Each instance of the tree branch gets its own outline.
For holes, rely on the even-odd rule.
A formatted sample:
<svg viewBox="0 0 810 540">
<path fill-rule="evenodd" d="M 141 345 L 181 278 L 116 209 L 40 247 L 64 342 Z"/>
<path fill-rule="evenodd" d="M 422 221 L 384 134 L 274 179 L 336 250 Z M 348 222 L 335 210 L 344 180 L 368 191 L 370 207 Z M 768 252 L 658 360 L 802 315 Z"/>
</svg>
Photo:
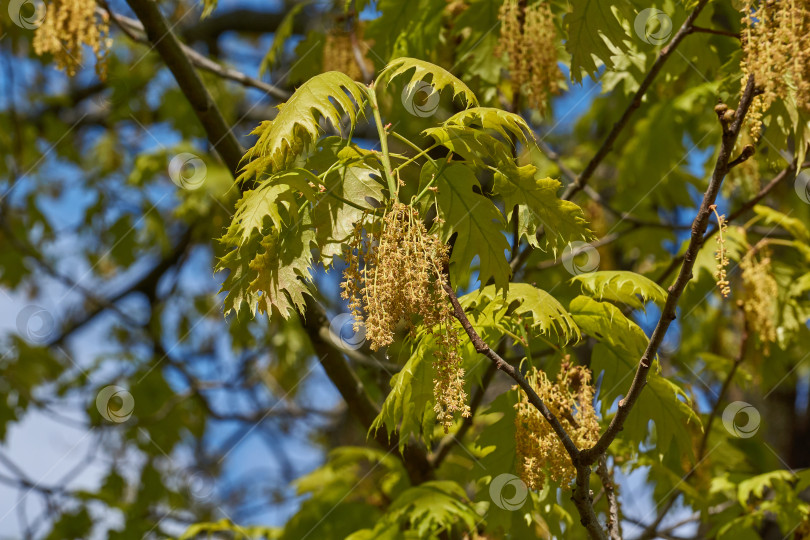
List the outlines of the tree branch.
<svg viewBox="0 0 810 540">
<path fill-rule="evenodd" d="M 675 49 L 686 36 L 694 31 L 694 22 L 709 0 L 700 0 L 678 31 L 667 45 L 661 49 L 658 56 L 636 92 L 632 100 L 619 119 L 614 125 L 600 148 L 576 180 L 567 186 L 561 198 L 565 200 L 569 200 L 584 188 L 598 166 L 612 149 L 615 142 L 619 135 L 623 131 L 634 112 L 640 107 L 643 98 L 653 81 Z"/>
<path fill-rule="evenodd" d="M 181 90 L 203 126 L 209 140 L 231 172 L 236 174 L 244 151 L 222 116 L 216 104 L 185 53 L 181 44 L 170 28 L 154 0 L 127 0 L 128 4 L 141 22 L 148 38 L 174 76 Z"/>
<path fill-rule="evenodd" d="M 671 323 L 676 317 L 676 307 L 686 285 L 693 277 L 692 272 L 698 252 L 704 241 L 704 237 L 711 211 L 710 207 L 714 204 L 723 180 L 728 172 L 731 155 L 746 115 L 753 99 L 757 92 L 753 76 L 749 76 L 733 121 L 729 124 L 721 119 L 723 130 L 720 150 L 713 173 L 699 210 L 693 223 L 691 237 L 679 274 L 675 282 L 669 289 L 666 302 L 659 320 L 642 357 L 639 362 L 636 373 L 626 396 L 619 402 L 617 411 L 608 428 L 593 447 L 582 452 L 583 463 L 594 463 L 607 449 L 623 427 L 629 413 L 647 382 L 647 375 L 657 352 Z"/>
<path fill-rule="evenodd" d="M 256 88 L 282 100 L 290 99 L 291 93 L 276 86 L 248 76 L 240 71 L 221 65 L 184 44 L 180 44 L 182 50 L 194 66 L 221 77 L 238 83 L 246 87 Z M 114 12 L 105 5 L 104 10 L 118 27 L 132 40 L 141 43 L 150 43 L 144 33 L 144 27 L 140 22 Z"/>
<path fill-rule="evenodd" d="M 329 334 L 329 325 L 324 312 L 314 300 L 308 297 L 304 323 L 320 361 L 327 375 L 337 388 L 350 410 L 367 432 L 380 412 L 365 390 L 363 384 L 340 354 L 336 353 Z M 413 484 L 417 485 L 432 477 L 433 471 L 424 449 L 413 444 L 406 443 L 401 454 L 398 450 L 399 444 L 398 433 L 392 433 L 390 437 L 381 431 L 375 431 L 372 435 L 378 444 L 400 456 Z"/>
<path fill-rule="evenodd" d="M 615 484 L 611 473 L 608 469 L 606 455 L 602 455 L 599 459 L 597 469 L 597 473 L 602 483 L 608 505 L 608 512 L 607 529 L 611 540 L 622 540 L 621 524 L 618 497 Z"/>
<path fill-rule="evenodd" d="M 733 221 L 755 206 L 783 181 L 793 173 L 797 171 L 797 164 L 795 160 L 781 171 L 765 186 L 753 197 L 744 203 L 730 214 L 726 219 L 727 223 Z M 683 255 L 674 258 L 670 264 L 656 281 L 660 285 L 670 274 L 683 260 Z M 703 244 L 719 231 L 717 225 L 713 224 L 703 238 Z M 800 170 L 810 167 L 810 162 L 806 162 L 801 165 Z"/>
<path fill-rule="evenodd" d="M 593 508 L 589 484 L 589 480 L 591 471 L 590 464 L 583 463 L 580 458 L 580 452 L 557 417 L 552 413 L 538 395 L 535 390 L 517 369 L 506 361 L 496 352 L 487 345 L 473 327 L 458 300 L 449 282 L 445 280 L 444 287 L 453 308 L 453 315 L 459 322 L 470 339 L 476 351 L 490 359 L 497 369 L 502 371 L 515 381 L 526 394 L 530 402 L 537 409 L 550 425 L 562 443 L 572 462 L 577 472 L 577 479 L 572 498 L 579 512 L 582 524 L 593 539 L 607 540 Z"/>
</svg>

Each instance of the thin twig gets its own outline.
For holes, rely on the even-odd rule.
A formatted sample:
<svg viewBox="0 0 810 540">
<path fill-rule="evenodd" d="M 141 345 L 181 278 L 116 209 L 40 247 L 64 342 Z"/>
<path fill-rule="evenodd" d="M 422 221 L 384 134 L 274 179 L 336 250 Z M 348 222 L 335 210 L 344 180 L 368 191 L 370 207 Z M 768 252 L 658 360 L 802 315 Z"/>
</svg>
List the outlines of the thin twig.
<svg viewBox="0 0 810 540">
<path fill-rule="evenodd" d="M 599 459 L 597 469 L 597 473 L 603 485 L 604 491 L 608 505 L 608 510 L 607 529 L 611 540 L 622 540 L 621 524 L 618 497 L 616 490 L 616 486 L 611 473 L 608 469 L 606 456 L 602 455 Z"/>
<path fill-rule="evenodd" d="M 218 76 L 238 83 L 246 87 L 257 88 L 276 98 L 283 100 L 289 99 L 291 93 L 276 86 L 254 78 L 232 68 L 221 65 L 186 45 L 181 43 L 182 50 L 195 66 Z M 132 40 L 141 43 L 149 43 L 142 24 L 137 20 L 115 13 L 105 4 L 104 9 L 119 29 Z"/>
<path fill-rule="evenodd" d="M 590 464 L 581 463 L 580 452 L 559 420 L 548 408 L 530 384 L 516 368 L 507 362 L 496 352 L 488 346 L 472 326 L 457 298 L 449 282 L 444 282 L 444 288 L 451 302 L 454 316 L 459 322 L 471 341 L 476 351 L 490 359 L 497 369 L 501 370 L 514 380 L 526 394 L 530 403 L 535 407 L 546 420 L 562 443 L 572 462 L 577 472 L 576 484 L 572 498 L 580 515 L 581 523 L 593 539 L 602 540 L 607 540 L 593 508 L 589 482 L 591 470 Z"/>
<path fill-rule="evenodd" d="M 583 463 L 593 463 L 604 453 L 621 430 L 632 408 L 646 384 L 649 370 L 667 331 L 672 322 L 676 317 L 677 304 L 684 289 L 693 276 L 692 272 L 699 250 L 703 243 L 711 211 L 710 207 L 714 204 L 723 180 L 727 173 L 731 155 L 746 115 L 753 99 L 757 92 L 753 76 L 749 76 L 734 119 L 731 124 L 721 121 L 723 132 L 720 150 L 713 173 L 699 210 L 693 223 L 691 237 L 678 277 L 669 290 L 664 308 L 646 349 L 638 364 L 637 370 L 626 396 L 619 402 L 617 412 L 595 446 L 582 452 Z"/>
<path fill-rule="evenodd" d="M 623 131 L 634 112 L 640 107 L 643 98 L 655 78 L 662 68 L 664 64 L 684 38 L 693 31 L 694 22 L 709 0 L 700 0 L 678 31 L 667 45 L 661 49 L 658 56 L 634 95 L 632 100 L 619 119 L 614 125 L 600 148 L 575 181 L 568 185 L 562 196 L 563 200 L 569 200 L 577 193 L 583 189 L 597 168 L 612 149 L 619 135 Z"/>
</svg>

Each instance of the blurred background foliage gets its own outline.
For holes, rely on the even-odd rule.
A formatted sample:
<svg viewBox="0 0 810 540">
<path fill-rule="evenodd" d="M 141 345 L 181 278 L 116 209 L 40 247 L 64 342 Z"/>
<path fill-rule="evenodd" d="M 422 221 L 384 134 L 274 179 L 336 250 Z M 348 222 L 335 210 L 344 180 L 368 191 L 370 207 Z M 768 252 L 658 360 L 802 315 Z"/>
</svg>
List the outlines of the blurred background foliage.
<svg viewBox="0 0 810 540">
<path fill-rule="evenodd" d="M 477 538 L 584 537 L 568 492 L 549 484 L 514 512 L 494 505 L 488 482 L 500 473 L 514 473 L 514 392 L 471 349 L 465 355 L 469 389 L 478 414 L 449 439 L 422 412 L 432 412 L 430 373 L 403 371 L 414 344 L 393 345 L 386 353 L 341 348 L 329 322 L 346 310 L 339 296 L 340 268 L 317 272 L 306 319 L 222 314 L 221 275 L 211 274 L 238 195 L 230 168 L 218 157 L 197 116 L 159 55 L 146 44 L 127 3 L 99 2 L 99 18 L 113 14 L 104 80 L 97 76 L 93 55 L 86 51 L 73 78 L 33 51 L 34 30 L 0 14 L 0 297 L 4 335 L 0 352 L 0 530 L 3 538 L 161 538 L 166 536 L 304 538 Z M 732 296 L 724 300 L 715 289 L 715 240 L 706 242 L 660 355 L 660 377 L 685 415 L 670 420 L 652 400 L 637 405 L 637 417 L 611 450 L 610 467 L 619 486 L 624 530 L 629 537 L 807 538 L 810 422 L 808 390 L 810 203 L 794 170 L 769 189 L 759 209 L 745 206 L 785 168 L 804 159 L 807 111 L 780 100 L 771 108 L 754 157 L 729 175 L 718 210 L 726 215 L 744 208 L 727 232 Z M 592 160 L 667 44 L 641 38 L 633 24 L 641 11 L 654 7 L 671 20 L 673 34 L 699 2 L 667 0 L 549 1 L 556 33 L 559 91 L 542 114 L 514 89 L 507 58 L 498 50 L 500 0 L 460 0 L 272 2 L 160 1 L 160 10 L 179 39 L 218 68 L 199 71 L 202 81 L 243 148 L 254 144 L 249 132 L 299 85 L 324 70 L 337 69 L 367 83 L 391 58 L 410 56 L 440 64 L 466 82 L 484 105 L 517 111 L 529 122 L 541 144 L 519 158 L 567 185 Z M 715 161 L 721 129 L 712 109 L 719 100 L 733 105 L 740 94 L 740 2 L 718 0 L 705 3 L 695 24 L 718 31 L 688 34 L 665 62 L 584 191 L 575 196 L 597 237 L 599 270 L 632 270 L 668 286 L 673 261 L 682 248 Z M 533 365 L 555 374 L 565 353 L 595 371 L 603 420 L 609 419 L 620 391 L 605 381 L 628 382 L 638 357 L 637 330 L 607 325 L 572 346 L 538 337 L 522 344 L 493 327 L 485 337 L 515 364 L 528 354 Z M 767 348 L 738 305 L 745 297 L 738 263 L 764 237 L 785 240 L 771 254 L 777 339 Z M 568 308 L 584 288 L 553 253 L 528 249 L 513 280 L 536 284 Z M 754 437 L 738 437 L 718 416 L 734 400 L 751 403 L 762 419 Z M 385 120 L 414 137 L 437 120 L 407 113 L 394 90 L 381 104 Z M 654 302 L 624 309 L 626 317 L 649 335 L 660 312 Z M 171 179 L 170 164 L 177 155 L 193 155 L 199 185 Z M 135 408 L 126 416 L 126 399 L 97 406 L 98 392 L 112 384 L 131 394 Z M 403 401 L 386 401 L 398 371 L 414 378 Z M 386 427 L 401 426 L 401 439 L 388 440 L 387 429 L 366 433 L 385 402 Z M 456 111 L 446 95 L 436 114 L 443 120 Z M 714 413 L 707 449 L 701 448 L 702 428 Z M 597 492 L 597 511 L 606 513 L 605 498 Z"/>
</svg>

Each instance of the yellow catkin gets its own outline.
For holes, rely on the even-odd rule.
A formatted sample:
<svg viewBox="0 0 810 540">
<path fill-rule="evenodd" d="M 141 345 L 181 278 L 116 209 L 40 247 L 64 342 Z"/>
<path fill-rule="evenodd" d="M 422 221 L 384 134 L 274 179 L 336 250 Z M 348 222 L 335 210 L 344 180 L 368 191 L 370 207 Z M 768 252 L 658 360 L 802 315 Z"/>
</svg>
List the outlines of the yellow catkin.
<svg viewBox="0 0 810 540">
<path fill-rule="evenodd" d="M 457 414 L 469 417 L 460 350 L 460 331 L 455 322 L 445 288 L 446 278 L 442 270 L 448 264 L 448 248 L 437 236 L 428 234 L 416 209 L 396 202 L 385 214 L 381 222 L 357 223 L 346 255 L 347 267 L 342 285 L 342 296 L 349 300 L 349 307 L 355 318 L 357 331 L 363 325 L 372 350 L 377 350 L 392 343 L 396 329 L 403 322 L 413 330 L 415 319 L 420 319 L 423 326 L 436 339 L 434 394 L 437 419 L 447 432 Z"/>
<path fill-rule="evenodd" d="M 39 55 L 49 54 L 53 55 L 58 68 L 66 71 L 69 76 L 74 76 L 79 68 L 82 67 L 83 48 L 84 44 L 92 49 L 96 57 L 96 71 L 103 80 L 106 76 L 106 53 L 110 46 L 108 15 L 96 15 L 96 0 L 55 0 L 48 3 L 45 17 L 41 26 L 36 30 L 33 41 L 34 52 Z"/>
<path fill-rule="evenodd" d="M 776 342 L 776 328 L 775 323 L 778 293 L 778 286 L 771 270 L 771 259 L 767 250 L 754 248 L 748 251 L 740 262 L 745 296 L 743 302 L 743 306 L 747 322 L 750 328 L 757 333 L 762 344 L 763 353 L 767 356 L 770 351 L 770 344 Z"/>
<path fill-rule="evenodd" d="M 725 215 L 721 215 L 717 212 L 716 205 L 712 205 L 711 208 L 715 215 L 718 223 L 718 235 L 716 239 L 717 249 L 715 253 L 715 257 L 717 264 L 715 274 L 716 282 L 717 286 L 720 290 L 723 297 L 727 298 L 731 291 L 729 282 L 727 279 L 727 268 L 729 264 L 729 260 L 727 257 L 727 249 L 725 244 L 726 240 L 727 222 L 725 219 Z"/>
<path fill-rule="evenodd" d="M 363 71 L 358 63 L 358 53 L 361 58 L 367 73 L 374 73 L 373 63 L 365 56 L 368 46 L 360 37 L 356 37 L 350 32 L 338 29 L 333 29 L 326 35 L 323 56 L 323 71 L 340 71 L 355 80 L 363 80 Z M 355 52 L 355 42 L 357 50 Z"/>
<path fill-rule="evenodd" d="M 576 471 L 563 445 L 549 424 L 529 401 L 527 395 L 521 389 L 520 400 L 516 405 L 515 430 L 517 466 L 518 474 L 531 490 L 542 490 L 547 475 L 553 481 L 566 488 L 576 478 Z M 560 421 L 578 448 L 591 447 L 599 438 L 599 423 L 593 404 L 594 390 L 591 373 L 586 367 L 572 365 L 566 357 L 553 384 L 543 371 L 535 371 L 529 374 L 527 379 L 548 408 Z"/>
<path fill-rule="evenodd" d="M 562 76 L 557 63 L 557 37 L 553 14 L 547 2 L 543 1 L 536 2 L 524 8 L 519 0 L 506 0 L 500 8 L 499 17 L 501 26 L 499 42 L 495 53 L 501 55 L 506 54 L 509 62 L 509 70 L 514 92 L 520 91 L 525 96 L 530 107 L 537 109 L 542 115 L 547 113 L 549 96 L 559 93 L 560 89 L 559 84 Z"/>
<path fill-rule="evenodd" d="M 759 140 L 762 116 L 776 99 L 784 99 L 794 92 L 798 108 L 805 111 L 810 110 L 810 50 L 801 37 L 810 34 L 810 6 L 806 0 L 749 0 L 743 4 L 742 35 L 743 59 L 741 65 L 744 74 L 743 87 L 749 75 L 753 74 L 757 85 L 763 90 L 763 94 L 754 99 L 748 118 L 752 139 Z"/>
</svg>

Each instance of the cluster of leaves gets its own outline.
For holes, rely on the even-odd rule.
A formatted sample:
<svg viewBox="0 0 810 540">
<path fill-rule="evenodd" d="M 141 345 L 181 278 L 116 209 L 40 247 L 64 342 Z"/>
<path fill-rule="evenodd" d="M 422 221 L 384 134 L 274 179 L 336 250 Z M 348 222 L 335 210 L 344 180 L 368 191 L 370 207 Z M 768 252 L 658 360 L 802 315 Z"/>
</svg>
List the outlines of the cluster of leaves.
<svg viewBox="0 0 810 540">
<path fill-rule="evenodd" d="M 691 32 L 664 65 L 589 184 L 610 207 L 582 198 L 579 205 L 558 198 L 564 169 L 583 171 L 655 62 L 663 46 L 641 38 L 635 21 L 649 8 L 660 9 L 676 30 L 698 1 L 547 1 L 560 41 L 555 51 L 563 72 L 587 94 L 585 109 L 565 94 L 544 115 L 525 109 L 502 110 L 515 101 L 506 58 L 497 53 L 499 0 L 354 1 L 334 8 L 300 3 L 281 20 L 261 68 L 272 77 L 284 73 L 298 88 L 273 117 L 258 127 L 237 187 L 218 160 L 206 156 L 207 178 L 200 190 L 176 189 L 164 175 L 169 161 L 180 152 L 204 153 L 197 144 L 155 149 L 165 139 L 198 140 L 206 135 L 180 90 L 168 83 L 157 55 L 118 39 L 110 51 L 106 85 L 77 86 L 68 97 L 45 93 L 63 84 L 28 53 L 31 36 L 17 25 L 3 25 L 4 42 L 37 77 L 27 89 L 35 106 L 1 110 L 0 146 L 14 150 L 0 168 L 10 187 L 20 183 L 0 207 L 0 284 L 18 294 L 47 296 L 53 284 L 37 260 L 58 264 L 63 273 L 93 280 L 92 292 L 131 302 L 107 325 L 105 349 L 80 360 L 81 374 L 61 350 L 76 356 L 85 343 L 69 339 L 110 308 L 82 296 L 65 312 L 64 338 L 36 346 L 14 337 L 0 363 L 0 436 L 36 409 L 47 413 L 63 398 L 82 402 L 102 448 L 114 455 L 97 489 L 55 492 L 65 503 L 51 525 L 51 538 L 88 537 L 102 526 L 99 515 L 122 515 L 110 538 L 162 534 L 173 509 L 195 522 L 185 536 L 377 538 L 473 536 L 582 538 L 577 511 L 555 483 L 529 495 L 521 508 L 507 511 L 490 492 L 495 477 L 516 473 L 514 431 L 516 392 L 490 373 L 469 342 L 463 344 L 469 396 L 488 388 L 466 430 L 452 446 L 435 423 L 432 394 L 434 338 L 422 329 L 398 341 L 369 365 L 355 362 L 359 385 L 381 406 L 370 433 L 396 437 L 403 456 L 415 447 L 431 456 L 444 455 L 426 482 L 416 482 L 398 454 L 361 447 L 365 435 L 347 424 L 325 426 L 270 418 L 256 428 L 277 443 L 293 432 L 313 435 L 308 444 L 332 449 L 325 463 L 295 483 L 301 499 L 282 528 L 246 527 L 253 517 L 219 521 L 228 503 L 202 504 L 189 493 L 195 471 L 218 475 L 209 447 L 222 431 L 253 417 L 240 409 L 231 419 L 197 383 L 215 373 L 225 374 L 217 403 L 254 403 L 270 389 L 270 405 L 260 399 L 258 413 L 312 393 L 322 402 L 325 389 L 299 383 L 314 363 L 313 334 L 297 317 L 313 293 L 333 312 L 342 310 L 332 282 L 354 223 L 363 216 L 377 217 L 389 200 L 414 201 L 439 237 L 453 246 L 450 277 L 475 330 L 513 365 L 541 369 L 553 378 L 566 354 L 593 372 L 603 430 L 626 389 L 667 293 L 661 276 L 682 245 L 697 193 L 704 188 L 720 135 L 711 111 L 718 98 L 732 104 L 740 89 L 740 12 L 728 1 L 708 2 L 694 24 L 728 33 Z M 809 207 L 797 196 L 790 179 L 728 230 L 730 299 L 717 296 L 713 240 L 702 247 L 674 324 L 644 391 L 610 452 L 612 464 L 650 488 L 656 502 L 678 493 L 684 505 L 700 514 L 706 536 L 756 538 L 768 526 L 787 533 L 808 519 L 806 453 L 801 451 L 807 415 L 802 409 L 810 311 Z M 726 214 L 746 203 L 783 164 L 789 147 L 804 155 L 808 117 L 789 98 L 771 104 L 755 157 L 728 178 L 720 205 Z M 746 349 L 739 350 L 746 323 L 736 303 L 747 300 L 738 264 L 764 238 L 772 238 L 770 276 L 778 286 L 772 309 L 776 340 L 767 356 L 754 327 Z M 371 86 L 339 72 L 322 73 L 329 34 L 362 28 L 361 53 L 380 73 Z M 130 386 L 137 406 L 132 422 L 111 426 L 101 418 L 91 398 L 107 383 Z M 245 134 L 241 111 L 254 110 L 256 96 L 202 74 L 223 116 Z M 571 241 L 605 238 L 599 250 L 602 270 L 573 278 L 556 260 Z M 751 401 L 762 414 L 761 430 L 752 438 L 740 438 L 721 421 L 723 406 L 733 399 Z M 442 95 L 441 107 L 426 119 L 406 112 L 399 89 L 414 89 L 426 82 Z M 267 500 L 267 479 L 251 474 L 230 501 Z M 224 277 L 226 324 L 214 283 L 202 283 L 213 254 Z M 563 157 L 556 163 L 535 145 L 536 132 Z M 63 254 L 67 236 L 81 242 L 70 259 Z M 216 1 L 204 0 L 204 17 L 217 18 Z M 54 201 L 66 201 L 71 211 L 53 218 Z M 178 468 L 172 458 L 191 454 L 191 465 Z M 529 254 L 516 272 L 510 264 L 525 249 Z M 39 259 L 21 250 L 15 239 L 24 239 Z M 105 100 L 71 109 L 100 92 Z M 595 506 L 600 516 L 608 510 L 603 496 Z M 223 48 L 223 60 L 245 65 Z M 244 350 L 270 353 L 260 362 Z M 178 2 L 175 22 L 188 23 Z M 369 150 L 386 139 L 391 150 Z M 148 309 L 130 308 L 145 297 Z M 633 213 L 625 222 L 615 209 Z"/>
</svg>

